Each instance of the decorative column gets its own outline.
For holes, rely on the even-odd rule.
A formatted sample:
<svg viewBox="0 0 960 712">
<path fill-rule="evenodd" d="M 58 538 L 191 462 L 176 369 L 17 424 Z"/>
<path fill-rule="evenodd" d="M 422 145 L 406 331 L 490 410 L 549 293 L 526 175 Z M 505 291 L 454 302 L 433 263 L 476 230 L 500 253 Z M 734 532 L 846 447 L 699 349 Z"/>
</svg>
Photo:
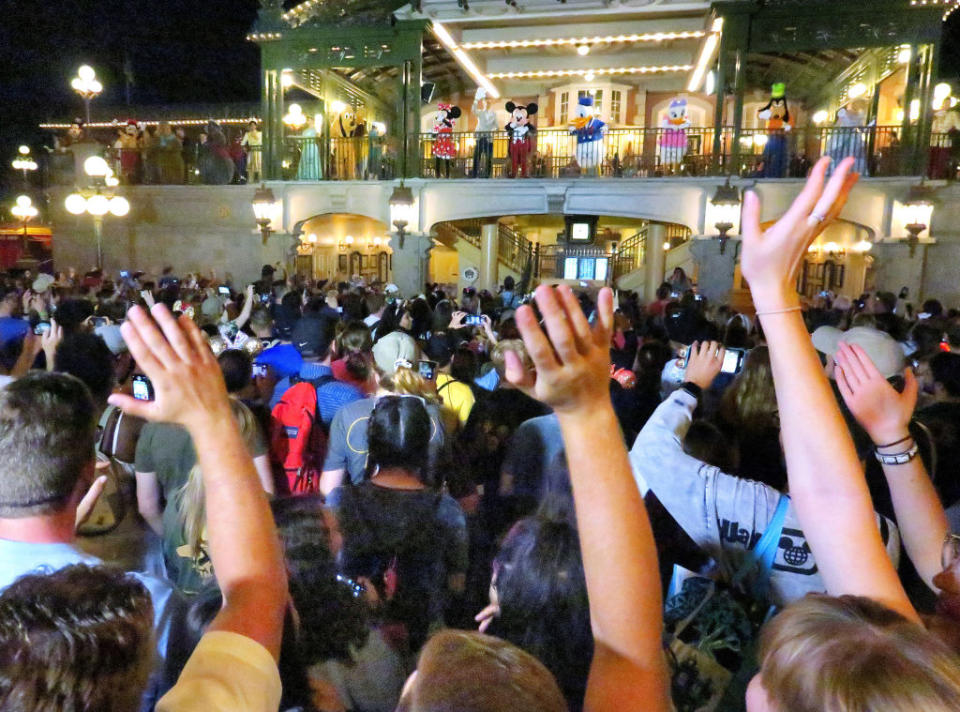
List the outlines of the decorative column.
<svg viewBox="0 0 960 712">
<path fill-rule="evenodd" d="M 495 293 L 499 285 L 498 264 L 498 255 L 499 227 L 497 222 L 484 222 L 481 227 L 481 259 L 479 287 Z"/>
<path fill-rule="evenodd" d="M 265 178 L 275 180 L 282 179 L 283 134 L 284 130 L 283 120 L 283 92 L 279 70 L 268 69 L 263 72 L 263 88 L 262 98 L 263 168 Z"/>
<path fill-rule="evenodd" d="M 703 237 L 691 241 L 690 252 L 698 266 L 698 292 L 712 302 L 730 303 L 730 295 L 734 285 L 735 268 L 739 256 L 741 241 L 736 237 L 731 237 L 723 253 L 720 253 L 720 240 L 710 237 Z"/>
<path fill-rule="evenodd" d="M 665 259 L 665 253 L 663 246 L 666 239 L 666 227 L 659 223 L 650 223 L 647 230 L 646 245 L 644 253 L 644 301 L 648 303 L 656 300 L 656 292 L 658 288 L 664 281 Z"/>
<path fill-rule="evenodd" d="M 405 233 L 401 236 L 399 232 L 395 231 L 391 233 L 390 246 L 392 250 L 393 270 L 393 282 L 399 287 L 401 295 L 406 298 L 413 298 L 423 292 L 429 270 L 429 253 L 434 245 L 430 236 L 422 233 Z"/>
</svg>

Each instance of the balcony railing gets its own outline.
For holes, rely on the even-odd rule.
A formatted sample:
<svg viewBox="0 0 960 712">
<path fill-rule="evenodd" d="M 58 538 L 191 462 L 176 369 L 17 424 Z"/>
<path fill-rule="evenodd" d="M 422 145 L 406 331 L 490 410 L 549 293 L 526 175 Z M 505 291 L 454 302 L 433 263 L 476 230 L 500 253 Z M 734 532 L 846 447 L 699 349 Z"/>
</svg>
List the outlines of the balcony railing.
<svg viewBox="0 0 960 712">
<path fill-rule="evenodd" d="M 391 180 L 395 178 L 503 178 L 519 176 L 547 179 L 579 178 L 643 178 L 724 175 L 766 178 L 802 178 L 820 156 L 829 155 L 836 159 L 854 155 L 862 176 L 914 176 L 920 164 L 928 178 L 955 179 L 960 169 L 960 133 L 932 133 L 924 156 L 917 157 L 910 145 L 901 143 L 901 126 L 855 127 L 800 127 L 787 132 L 744 128 L 736 139 L 733 127 L 725 127 L 717 134 L 713 128 L 692 127 L 682 131 L 659 128 L 611 128 L 600 141 L 584 144 L 565 129 L 542 128 L 523 146 L 512 143 L 506 132 L 434 134 L 421 133 L 402 138 L 383 136 L 344 138 L 286 136 L 282 144 L 278 178 L 290 181 L 365 180 Z M 103 147 L 104 155 L 113 160 L 125 183 L 207 183 L 246 182 L 264 178 L 257 169 L 266 169 L 258 148 L 193 146 L 179 153 L 179 158 L 146 150 L 138 152 L 135 171 L 124 170 L 124 159 L 117 150 Z M 74 158 L 69 149 L 49 155 L 47 170 L 53 184 L 74 184 Z M 163 160 L 183 166 L 175 171 L 157 167 Z"/>
</svg>

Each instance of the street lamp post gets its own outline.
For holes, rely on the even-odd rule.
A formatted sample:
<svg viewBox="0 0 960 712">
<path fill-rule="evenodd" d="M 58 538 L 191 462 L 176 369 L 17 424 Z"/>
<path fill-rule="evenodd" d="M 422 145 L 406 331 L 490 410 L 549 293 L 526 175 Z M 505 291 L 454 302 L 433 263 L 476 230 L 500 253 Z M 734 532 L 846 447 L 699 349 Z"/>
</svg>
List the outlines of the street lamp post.
<svg viewBox="0 0 960 712">
<path fill-rule="evenodd" d="M 910 257 L 914 258 L 920 239 L 920 234 L 929 228 L 932 222 L 932 214 L 938 201 L 932 188 L 922 182 L 911 187 L 903 204 L 905 227 L 908 233 L 907 241 Z"/>
<path fill-rule="evenodd" d="M 411 213 L 414 203 L 413 193 L 409 187 L 405 187 L 401 180 L 401 185 L 395 188 L 389 199 L 390 212 L 391 222 L 398 232 L 398 242 L 400 250 L 404 248 L 405 230 L 410 223 Z"/>
<path fill-rule="evenodd" d="M 32 201 L 30 197 L 26 195 L 21 195 L 17 197 L 15 205 L 11 209 L 11 213 L 22 222 L 22 228 L 23 230 L 21 242 L 21 250 L 25 253 L 28 236 L 27 230 L 29 221 L 38 215 L 38 209 L 32 205 Z"/>
<path fill-rule="evenodd" d="M 728 238 L 728 232 L 733 229 L 738 221 L 741 202 L 739 189 L 731 184 L 728 176 L 724 184 L 718 186 L 716 191 L 710 202 L 713 207 L 714 226 L 718 231 L 718 237 L 720 248 L 720 254 L 724 254 Z"/>
<path fill-rule="evenodd" d="M 262 242 L 265 246 L 272 231 L 271 225 L 275 208 L 276 199 L 271 189 L 262 184 L 254 194 L 252 205 L 256 222 L 260 230 L 262 238 Z"/>
<path fill-rule="evenodd" d="M 126 198 L 103 191 L 116 187 L 117 181 L 106 161 L 101 156 L 91 156 L 84 162 L 84 171 L 94 184 L 90 187 L 68 195 L 64 204 L 67 211 L 74 215 L 90 214 L 93 220 L 97 249 L 97 269 L 103 269 L 102 241 L 103 219 L 108 213 L 116 217 L 124 217 L 129 213 L 130 205 Z"/>
<path fill-rule="evenodd" d="M 71 87 L 75 91 L 83 98 L 85 106 L 86 123 L 90 124 L 90 101 L 102 92 L 103 86 L 96 78 L 95 70 L 88 65 L 82 65 L 78 70 L 76 77 L 71 80 Z"/>
<path fill-rule="evenodd" d="M 18 155 L 11 163 L 12 167 L 16 170 L 22 171 L 25 187 L 29 187 L 29 181 L 28 174 L 33 171 L 37 170 L 38 166 L 31 154 L 30 147 L 26 145 L 21 145 L 18 150 Z"/>
</svg>

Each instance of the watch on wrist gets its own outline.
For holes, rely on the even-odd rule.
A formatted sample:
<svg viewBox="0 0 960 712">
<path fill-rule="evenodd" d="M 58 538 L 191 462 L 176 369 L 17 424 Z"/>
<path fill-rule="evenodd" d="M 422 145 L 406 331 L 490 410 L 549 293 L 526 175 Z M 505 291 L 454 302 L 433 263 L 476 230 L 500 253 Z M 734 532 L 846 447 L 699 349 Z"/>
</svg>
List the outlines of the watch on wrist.
<svg viewBox="0 0 960 712">
<path fill-rule="evenodd" d="M 686 381 L 681 384 L 681 389 L 685 390 L 696 398 L 698 401 L 702 399 L 703 389 L 698 385 L 690 381 Z"/>
</svg>

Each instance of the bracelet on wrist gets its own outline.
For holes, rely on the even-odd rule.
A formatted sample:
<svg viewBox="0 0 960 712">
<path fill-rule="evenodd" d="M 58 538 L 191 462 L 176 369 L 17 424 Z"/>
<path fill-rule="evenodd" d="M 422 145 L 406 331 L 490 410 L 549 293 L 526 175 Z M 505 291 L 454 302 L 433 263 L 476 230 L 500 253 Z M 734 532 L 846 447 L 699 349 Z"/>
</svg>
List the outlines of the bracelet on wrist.
<svg viewBox="0 0 960 712">
<path fill-rule="evenodd" d="M 912 435 L 908 433 L 905 437 L 890 443 L 884 444 L 874 444 L 877 449 L 892 447 L 913 439 Z"/>
<path fill-rule="evenodd" d="M 915 442 L 911 448 L 903 452 L 892 454 L 883 454 L 875 452 L 876 459 L 883 465 L 903 465 L 908 463 L 915 459 L 919 453 L 919 447 Z"/>
</svg>

